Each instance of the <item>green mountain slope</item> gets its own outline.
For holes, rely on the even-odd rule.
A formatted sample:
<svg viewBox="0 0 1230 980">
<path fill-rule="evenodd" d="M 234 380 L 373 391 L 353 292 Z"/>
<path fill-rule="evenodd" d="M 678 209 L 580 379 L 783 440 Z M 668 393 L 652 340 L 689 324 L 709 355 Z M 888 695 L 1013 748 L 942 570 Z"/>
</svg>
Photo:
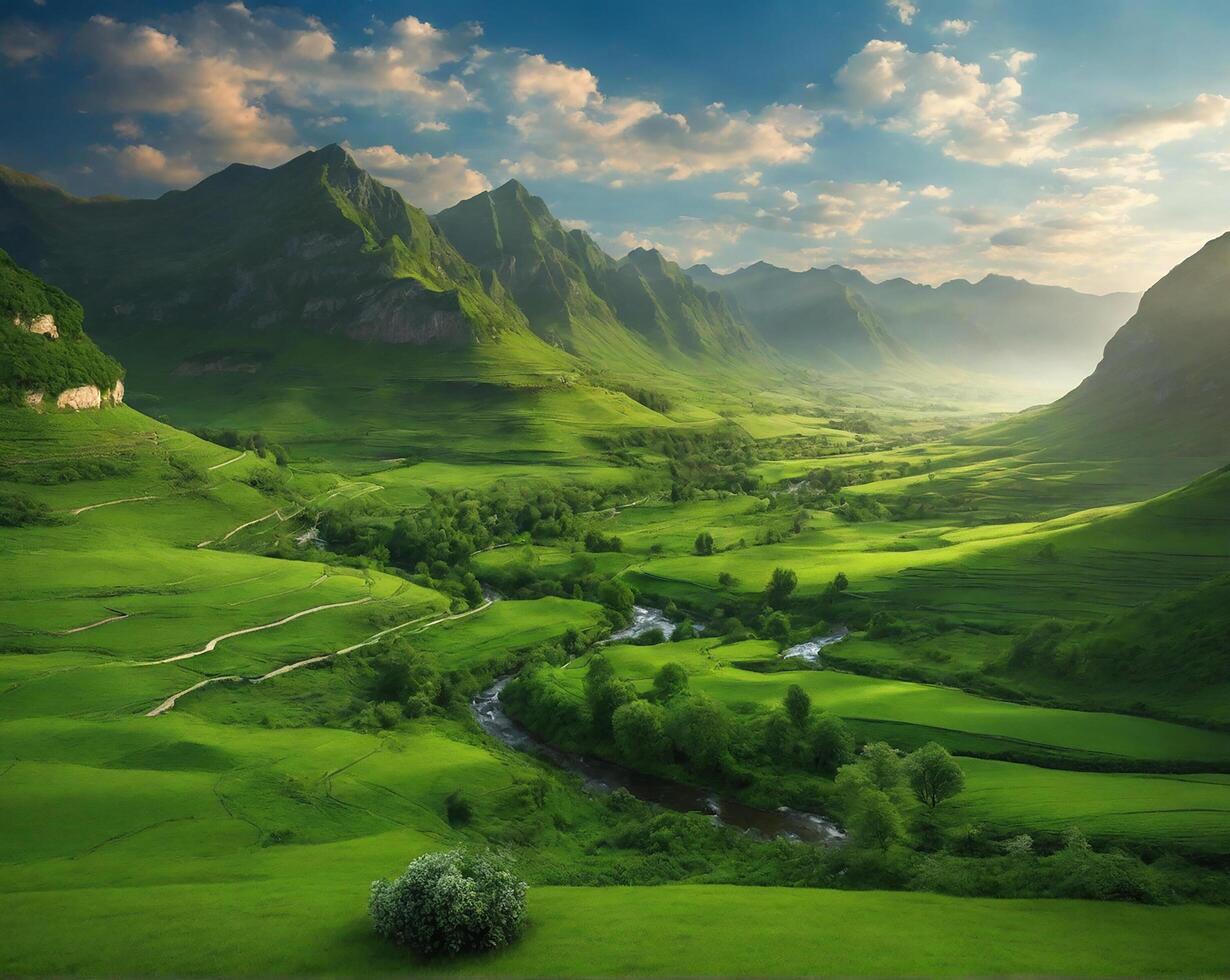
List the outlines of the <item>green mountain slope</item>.
<svg viewBox="0 0 1230 980">
<path fill-rule="evenodd" d="M 452 244 L 472 263 L 495 274 L 520 305 L 535 332 L 547 341 L 586 358 L 603 368 L 617 368 L 626 362 L 664 356 L 673 360 L 744 357 L 756 344 L 720 298 L 696 286 L 679 268 L 655 251 L 637 249 L 619 262 L 609 256 L 581 229 L 566 230 L 543 202 L 514 180 L 491 192 L 482 193 L 438 214 L 435 219 Z"/>
<path fill-rule="evenodd" d="M 101 351 L 83 332 L 83 308 L 72 298 L 14 263 L 7 253 L 0 249 L 0 400 L 19 403 L 34 392 L 53 397 L 68 389 L 91 385 L 103 391 L 111 391 L 124 374 L 120 365 Z"/>
<path fill-rule="evenodd" d="M 860 293 L 825 270 L 813 269 L 799 273 L 760 262 L 727 275 L 718 275 L 705 266 L 695 266 L 687 271 L 695 280 L 729 298 L 766 341 L 783 353 L 828 370 L 847 368 L 875 371 L 908 363 L 915 357 L 906 346 L 887 332 L 881 320 Z"/>
<path fill-rule="evenodd" d="M 1230 456 L 1230 233 L 1211 241 L 1145 292 L 1137 313 L 1111 338 L 1095 371 L 1073 391 L 1050 406 L 986 430 L 991 439 L 1032 445 L 1054 455 L 1105 457 L 1203 458 L 1223 461 Z"/>
<path fill-rule="evenodd" d="M 185 426 L 228 425 L 319 448 L 324 455 L 403 456 L 415 453 L 420 436 L 412 420 L 430 417 L 429 438 L 442 436 L 436 413 L 469 419 L 469 433 L 499 432 L 502 447 L 537 445 L 544 437 L 517 425 L 525 391 L 559 386 L 578 366 L 573 358 L 539 340 L 499 282 L 465 262 L 424 213 L 366 174 L 342 148 L 331 145 L 271 170 L 235 164 L 184 192 L 171 192 L 155 200 L 79 199 L 29 176 L 0 170 L 0 242 L 40 275 L 75 295 L 91 312 L 91 331 L 102 347 L 128 365 L 130 401 Z"/>
</svg>

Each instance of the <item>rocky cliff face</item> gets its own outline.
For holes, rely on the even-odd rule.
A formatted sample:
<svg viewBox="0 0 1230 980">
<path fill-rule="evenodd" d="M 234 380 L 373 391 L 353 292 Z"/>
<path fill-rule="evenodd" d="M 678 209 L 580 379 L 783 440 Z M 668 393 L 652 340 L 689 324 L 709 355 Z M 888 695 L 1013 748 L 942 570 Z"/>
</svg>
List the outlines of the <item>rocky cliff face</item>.
<svg viewBox="0 0 1230 980">
<path fill-rule="evenodd" d="M 58 394 L 55 399 L 56 408 L 77 411 L 99 409 L 106 406 L 117 406 L 123 403 L 124 395 L 124 386 L 122 381 L 117 381 L 112 388 L 104 390 L 95 385 L 85 385 L 66 389 Z M 24 394 L 24 401 L 27 406 L 41 409 L 47 402 L 46 393 L 42 391 L 29 391 Z"/>
<path fill-rule="evenodd" d="M 53 339 L 58 339 L 59 333 L 54 316 L 48 312 L 26 319 L 16 315 L 13 320 L 14 324 L 35 334 L 45 335 Z"/>
</svg>

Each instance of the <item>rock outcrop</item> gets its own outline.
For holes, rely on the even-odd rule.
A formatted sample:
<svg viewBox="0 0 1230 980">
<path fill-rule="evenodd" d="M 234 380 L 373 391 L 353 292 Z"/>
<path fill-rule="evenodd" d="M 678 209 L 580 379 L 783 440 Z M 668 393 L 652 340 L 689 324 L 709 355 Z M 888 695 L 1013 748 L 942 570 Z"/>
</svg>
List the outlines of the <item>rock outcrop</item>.
<svg viewBox="0 0 1230 980">
<path fill-rule="evenodd" d="M 46 335 L 52 339 L 58 339 L 59 333 L 54 316 L 48 312 L 33 317 L 26 321 L 19 316 L 13 318 L 14 324 L 36 334 Z"/>
<path fill-rule="evenodd" d="M 57 408 L 77 411 L 98 409 L 104 406 L 123 404 L 124 386 L 122 381 L 117 381 L 112 389 L 102 390 L 97 386 L 93 385 L 78 386 L 64 390 L 56 396 L 55 403 Z M 32 407 L 41 407 L 45 400 L 45 393 L 41 391 L 32 391 L 25 394 L 25 403 Z"/>
</svg>

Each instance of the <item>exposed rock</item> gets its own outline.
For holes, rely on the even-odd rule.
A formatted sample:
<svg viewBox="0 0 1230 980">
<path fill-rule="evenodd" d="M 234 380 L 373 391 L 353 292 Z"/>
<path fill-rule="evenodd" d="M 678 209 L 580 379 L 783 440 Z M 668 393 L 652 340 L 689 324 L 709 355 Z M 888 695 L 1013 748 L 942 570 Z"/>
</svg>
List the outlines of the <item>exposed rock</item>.
<svg viewBox="0 0 1230 980">
<path fill-rule="evenodd" d="M 40 314 L 27 321 L 23 320 L 20 316 L 14 316 L 14 324 L 33 333 L 45 335 L 53 339 L 58 339 L 59 335 L 58 329 L 53 314 Z"/>
<path fill-rule="evenodd" d="M 25 393 L 24 397 L 24 401 L 27 406 L 34 407 L 41 407 L 44 399 L 44 391 L 30 391 Z"/>
<path fill-rule="evenodd" d="M 88 409 L 99 409 L 102 404 L 102 395 L 98 387 L 94 385 L 88 385 L 67 389 L 57 396 L 56 406 L 61 409 L 71 408 L 76 411 Z"/>
<path fill-rule="evenodd" d="M 125 391 L 123 381 L 117 379 L 111 391 L 107 393 L 106 398 L 112 405 L 119 405 L 123 403 Z"/>
<path fill-rule="evenodd" d="M 360 308 L 355 321 L 345 328 L 346 335 L 356 340 L 376 340 L 394 344 L 463 343 L 470 341 L 473 335 L 469 321 L 463 312 L 456 291 L 434 292 L 413 279 L 402 279 L 376 290 L 369 290 L 359 296 Z"/>
</svg>

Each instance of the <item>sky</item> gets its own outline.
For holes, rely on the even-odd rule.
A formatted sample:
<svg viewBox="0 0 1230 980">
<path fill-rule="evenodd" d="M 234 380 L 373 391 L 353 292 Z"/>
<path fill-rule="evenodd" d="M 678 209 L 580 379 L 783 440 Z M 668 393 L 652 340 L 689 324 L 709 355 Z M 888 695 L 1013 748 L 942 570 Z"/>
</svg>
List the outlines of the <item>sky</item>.
<svg viewBox="0 0 1230 980">
<path fill-rule="evenodd" d="M 996 273 L 1096 292 L 1143 289 L 1230 224 L 1230 21 L 1224 0 L 769 0 L 755 2 L 523 2 L 519 0 L 291 0 L 277 7 L 247 2 L 182 4 L 127 0 L 1 0 L 0 5 L 0 163 L 55 181 L 74 193 L 150 197 L 189 186 L 234 161 L 273 167 L 310 148 L 341 142 L 369 172 L 431 213 L 514 177 L 543 198 L 565 224 L 586 229 L 613 256 L 638 246 L 657 247 L 685 267 L 698 261 L 724 272 L 760 260 L 796 269 L 840 263 L 878 280 L 898 276 L 931 283 Z"/>
</svg>

